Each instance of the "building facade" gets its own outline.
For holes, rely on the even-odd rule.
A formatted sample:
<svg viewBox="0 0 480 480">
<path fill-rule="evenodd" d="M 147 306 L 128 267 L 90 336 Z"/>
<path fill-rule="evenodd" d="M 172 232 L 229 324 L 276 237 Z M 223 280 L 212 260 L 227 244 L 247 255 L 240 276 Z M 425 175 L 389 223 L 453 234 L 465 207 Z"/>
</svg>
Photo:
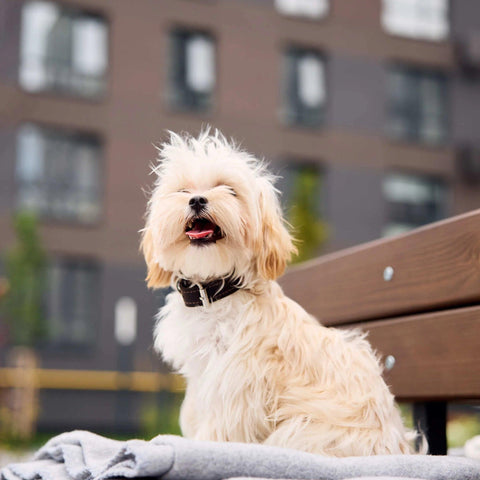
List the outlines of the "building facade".
<svg viewBox="0 0 480 480">
<path fill-rule="evenodd" d="M 40 218 L 41 234 L 50 258 L 48 300 L 49 338 L 39 348 L 43 367 L 91 370 L 117 370 L 125 352 L 114 337 L 115 308 L 126 296 L 134 302 L 138 322 L 136 339 L 129 348 L 129 369 L 148 372 L 163 368 L 152 351 L 153 314 L 163 301 L 163 292 L 152 294 L 144 286 L 145 266 L 138 247 L 148 189 L 152 182 L 149 171 L 156 154 L 154 144 L 166 138 L 166 130 L 197 132 L 207 123 L 240 141 L 246 149 L 270 161 L 272 170 L 280 175 L 286 210 L 297 178 L 307 170 L 315 182 L 317 213 L 328 224 L 328 240 L 322 249 L 331 251 L 392 234 L 480 207 L 480 5 L 477 0 L 273 0 L 0 0 L 0 253 L 13 244 L 12 215 L 20 209 L 33 210 Z M 46 428 L 111 428 L 119 420 L 112 406 L 116 392 L 42 391 L 40 425 Z M 133 393 L 125 429 L 136 424 L 142 399 Z"/>
</svg>

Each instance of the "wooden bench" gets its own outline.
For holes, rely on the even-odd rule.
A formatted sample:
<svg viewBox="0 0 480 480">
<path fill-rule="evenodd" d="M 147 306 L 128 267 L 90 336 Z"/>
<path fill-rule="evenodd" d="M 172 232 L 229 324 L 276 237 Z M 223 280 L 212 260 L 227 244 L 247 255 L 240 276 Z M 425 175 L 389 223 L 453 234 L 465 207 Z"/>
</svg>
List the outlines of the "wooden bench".
<svg viewBox="0 0 480 480">
<path fill-rule="evenodd" d="M 284 291 L 326 325 L 340 327 L 358 327 L 369 332 L 369 338 L 385 365 L 384 377 L 399 401 L 414 402 L 414 419 L 427 436 L 431 454 L 445 454 L 447 449 L 446 434 L 447 402 L 451 400 L 480 400 L 480 209 L 473 212 L 420 228 L 400 237 L 380 240 L 319 258 L 290 269 L 281 281 Z"/>
</svg>

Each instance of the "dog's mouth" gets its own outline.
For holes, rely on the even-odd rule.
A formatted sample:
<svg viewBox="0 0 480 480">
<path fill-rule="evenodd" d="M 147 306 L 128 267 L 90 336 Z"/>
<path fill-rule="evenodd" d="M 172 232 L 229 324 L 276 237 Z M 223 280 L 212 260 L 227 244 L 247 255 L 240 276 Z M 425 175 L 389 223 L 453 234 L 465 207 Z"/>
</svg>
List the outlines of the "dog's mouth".
<svg viewBox="0 0 480 480">
<path fill-rule="evenodd" d="M 193 244 L 203 244 L 214 243 L 218 240 L 222 239 L 224 236 L 219 226 L 214 223 L 210 220 L 206 218 L 199 217 L 193 219 L 188 222 L 185 228 L 185 233 Z"/>
</svg>

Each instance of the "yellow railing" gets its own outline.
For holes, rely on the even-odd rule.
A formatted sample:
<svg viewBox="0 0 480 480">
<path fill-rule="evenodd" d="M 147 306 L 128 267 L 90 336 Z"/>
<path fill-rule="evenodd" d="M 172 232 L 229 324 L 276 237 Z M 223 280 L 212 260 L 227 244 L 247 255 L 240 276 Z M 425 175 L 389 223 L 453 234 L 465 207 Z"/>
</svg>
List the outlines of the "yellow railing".
<svg viewBox="0 0 480 480">
<path fill-rule="evenodd" d="M 128 390 L 142 392 L 154 392 L 164 390 L 175 392 L 180 392 L 184 390 L 184 383 L 182 378 L 177 375 L 152 372 L 129 372 L 82 370 L 40 369 L 35 369 L 31 378 L 36 388 L 41 389 L 97 390 Z M 22 387 L 23 382 L 21 378 L 23 370 L 16 368 L 0 368 L 0 388 Z"/>
</svg>

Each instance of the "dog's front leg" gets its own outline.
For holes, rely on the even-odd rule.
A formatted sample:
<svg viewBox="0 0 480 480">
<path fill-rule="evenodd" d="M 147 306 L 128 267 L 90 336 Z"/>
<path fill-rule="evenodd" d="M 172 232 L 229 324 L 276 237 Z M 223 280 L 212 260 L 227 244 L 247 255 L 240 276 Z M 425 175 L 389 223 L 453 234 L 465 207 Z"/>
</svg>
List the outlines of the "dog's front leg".
<svg viewBox="0 0 480 480">
<path fill-rule="evenodd" d="M 193 388 L 187 386 L 184 399 L 181 407 L 180 412 L 179 420 L 180 426 L 183 436 L 190 438 L 194 438 L 196 435 L 199 427 L 197 415 L 198 416 Z"/>
</svg>

